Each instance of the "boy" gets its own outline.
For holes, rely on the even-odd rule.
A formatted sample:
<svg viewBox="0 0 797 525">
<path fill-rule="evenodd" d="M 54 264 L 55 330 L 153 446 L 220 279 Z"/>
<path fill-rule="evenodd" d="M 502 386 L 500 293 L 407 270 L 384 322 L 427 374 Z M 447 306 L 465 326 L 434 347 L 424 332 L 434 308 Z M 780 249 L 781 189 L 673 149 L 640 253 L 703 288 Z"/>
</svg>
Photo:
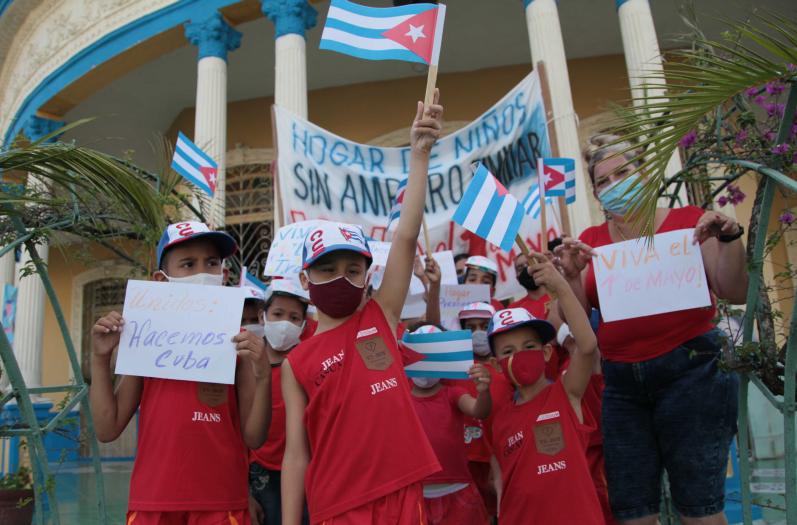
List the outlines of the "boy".
<svg viewBox="0 0 797 525">
<path fill-rule="evenodd" d="M 593 425 L 588 412 L 582 412 L 582 398 L 592 376 L 596 339 L 583 308 L 565 280 L 542 254 L 534 254 L 535 263 L 530 265 L 530 271 L 536 282 L 556 294 L 576 344 L 567 373 L 551 385 L 544 375 L 545 364 L 553 352 L 550 342 L 557 334 L 550 322 L 533 318 L 525 309 L 509 309 L 497 312 L 491 321 L 488 333 L 491 348 L 500 365 L 502 372 L 516 388 L 515 400 L 498 407 L 491 427 L 491 444 L 500 466 L 503 487 L 500 502 L 500 522 L 512 525 L 526 523 L 577 523 L 581 525 L 604 525 L 603 516 L 585 457 L 585 448 Z"/>
<path fill-rule="evenodd" d="M 476 398 L 463 388 L 441 383 L 439 378 L 425 377 L 412 377 L 412 393 L 415 409 L 443 470 L 424 479 L 424 498 L 429 525 L 487 525 L 488 515 L 470 472 L 462 432 L 465 416 L 476 419 L 485 419 L 489 414 L 492 402 L 490 395 L 490 374 L 482 363 L 475 363 L 468 372 L 476 393 Z M 414 333 L 434 333 L 442 331 L 434 325 L 423 325 Z"/>
<path fill-rule="evenodd" d="M 248 523 L 246 446 L 257 449 L 265 440 L 270 418 L 270 369 L 262 338 L 246 330 L 234 337 L 238 358 L 235 386 L 132 376 L 123 377 L 116 392 L 113 391 L 111 355 L 118 345 L 124 321 L 119 313 L 112 312 L 97 321 L 92 331 L 92 382 L 90 388 L 90 402 L 98 439 L 105 443 L 118 438 L 140 405 L 137 450 L 130 486 L 127 525 L 207 523 Z M 158 269 L 151 278 L 157 281 L 183 282 L 221 286 L 228 273 L 222 262 L 237 250 L 235 242 L 227 233 L 212 231 L 203 223 L 188 221 L 167 226 L 157 248 Z"/>
<path fill-rule="evenodd" d="M 408 289 L 424 209 L 430 151 L 440 134 L 442 110 L 436 91 L 434 103 L 426 108 L 419 102 L 411 133 L 410 171 L 401 214 L 388 257 L 381 286 L 371 299 L 361 306 L 367 286 L 366 273 L 373 258 L 361 227 L 323 221 L 309 233 L 304 243 L 302 283 L 318 311 L 319 324 L 316 335 L 294 349 L 282 368 L 282 386 L 286 409 L 286 444 L 282 473 L 283 524 L 296 525 L 300 522 L 305 489 L 312 522 L 328 525 L 366 524 L 403 525 L 424 523 L 422 480 L 441 469 L 414 410 L 395 334 Z"/>
<path fill-rule="evenodd" d="M 264 516 L 256 521 L 257 525 L 281 525 L 281 494 L 280 489 L 281 469 L 285 444 L 285 405 L 281 391 L 281 365 L 292 349 L 300 342 L 306 324 L 309 295 L 290 279 L 273 280 L 270 287 L 265 291 L 263 314 L 258 320 L 259 325 L 264 333 L 266 341 L 266 351 L 271 368 L 272 418 L 265 443 L 258 449 L 250 451 L 249 484 L 250 493 Z M 309 517 L 305 509 L 302 519 L 303 524 L 309 523 Z"/>
<path fill-rule="evenodd" d="M 504 309 L 504 304 L 494 298 L 495 294 L 498 276 L 498 267 L 496 263 L 485 256 L 471 256 L 466 260 L 465 280 L 465 284 L 486 284 L 490 286 L 490 291 L 491 305 L 497 310 Z"/>
</svg>

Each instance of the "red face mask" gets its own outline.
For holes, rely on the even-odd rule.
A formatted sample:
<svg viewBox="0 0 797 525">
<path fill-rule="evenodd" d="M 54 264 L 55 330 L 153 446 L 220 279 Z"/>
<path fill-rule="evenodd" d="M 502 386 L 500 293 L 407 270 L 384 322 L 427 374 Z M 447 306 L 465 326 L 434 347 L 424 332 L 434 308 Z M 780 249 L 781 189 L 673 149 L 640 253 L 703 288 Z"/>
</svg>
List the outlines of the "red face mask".
<svg viewBox="0 0 797 525">
<path fill-rule="evenodd" d="M 543 351 L 539 350 L 524 350 L 513 354 L 500 360 L 499 362 L 501 366 L 503 373 L 509 381 L 518 387 L 534 384 L 544 373 L 546 364 Z"/>
<path fill-rule="evenodd" d="M 353 314 L 361 303 L 365 286 L 360 287 L 356 286 L 343 276 L 333 279 L 333 280 L 317 284 L 309 281 L 309 293 L 311 301 L 321 312 L 333 318 L 342 318 Z"/>
</svg>

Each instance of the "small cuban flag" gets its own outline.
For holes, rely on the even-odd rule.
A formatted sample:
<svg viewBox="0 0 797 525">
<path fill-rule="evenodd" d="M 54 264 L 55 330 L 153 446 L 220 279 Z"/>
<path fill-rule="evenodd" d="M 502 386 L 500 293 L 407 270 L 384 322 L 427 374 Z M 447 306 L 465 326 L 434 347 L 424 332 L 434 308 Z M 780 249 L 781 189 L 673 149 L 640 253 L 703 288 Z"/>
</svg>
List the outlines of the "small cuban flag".
<svg viewBox="0 0 797 525">
<path fill-rule="evenodd" d="M 508 191 L 487 169 L 483 164 L 479 163 L 474 175 L 453 215 L 453 221 L 480 237 L 498 246 L 505 252 L 510 252 L 514 243 L 524 215 L 524 208 Z"/>
<path fill-rule="evenodd" d="M 546 196 L 565 197 L 568 205 L 575 202 L 575 160 L 571 158 L 538 158 L 538 169 L 540 173 L 545 181 L 545 190 Z"/>
<path fill-rule="evenodd" d="M 181 132 L 179 132 L 171 167 L 183 177 L 209 195 L 213 197 L 216 188 L 217 174 L 218 167 L 215 161 Z"/>
<path fill-rule="evenodd" d="M 540 204 L 540 196 L 539 185 L 533 184 L 529 192 L 521 202 L 524 208 L 526 214 L 534 219 L 538 219 L 540 216 L 542 208 Z M 552 204 L 553 200 L 546 195 L 545 202 L 549 207 Z"/>
<path fill-rule="evenodd" d="M 402 206 L 403 202 L 408 179 L 406 178 L 399 183 L 393 204 L 390 212 L 388 226 L 389 230 L 394 224 L 396 224 L 400 216 Z"/>
<path fill-rule="evenodd" d="M 415 62 L 438 66 L 446 7 L 441 4 L 420 3 L 394 7 L 379 8 L 363 6 L 346 0 L 332 0 L 330 6 L 321 39 L 320 48 L 371 60 L 397 60 Z"/>
<path fill-rule="evenodd" d="M 432 377 L 452 379 L 468 379 L 468 372 L 473 363 L 472 333 L 468 330 L 459 330 L 455 331 L 437 331 L 430 333 L 406 332 L 401 341 L 402 345 L 416 353 L 420 359 L 404 367 L 408 377 Z"/>
</svg>

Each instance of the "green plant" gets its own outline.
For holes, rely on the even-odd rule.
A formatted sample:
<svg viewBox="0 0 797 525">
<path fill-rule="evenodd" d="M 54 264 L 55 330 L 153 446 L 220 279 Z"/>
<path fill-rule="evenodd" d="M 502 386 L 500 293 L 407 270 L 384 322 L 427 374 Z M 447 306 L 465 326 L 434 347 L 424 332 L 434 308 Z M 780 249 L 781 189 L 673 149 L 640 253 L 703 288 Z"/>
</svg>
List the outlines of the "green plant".
<svg viewBox="0 0 797 525">
<path fill-rule="evenodd" d="M 32 488 L 32 474 L 29 468 L 22 465 L 16 472 L 6 474 L 0 477 L 0 490 L 5 489 L 27 489 Z"/>
</svg>

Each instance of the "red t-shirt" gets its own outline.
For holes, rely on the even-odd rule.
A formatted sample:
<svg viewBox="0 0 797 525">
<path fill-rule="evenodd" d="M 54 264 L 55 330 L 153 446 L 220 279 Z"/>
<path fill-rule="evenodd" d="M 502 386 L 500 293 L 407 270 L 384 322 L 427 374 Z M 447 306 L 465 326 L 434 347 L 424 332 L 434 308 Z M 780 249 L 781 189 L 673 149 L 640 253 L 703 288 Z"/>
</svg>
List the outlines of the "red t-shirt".
<svg viewBox="0 0 797 525">
<path fill-rule="evenodd" d="M 512 402 L 501 404 L 493 421 L 491 445 L 500 465 L 503 484 L 500 512 L 501 523 L 514 524 L 534 523 L 555 524 L 604 525 L 603 516 L 586 460 L 585 450 L 589 434 L 594 428 L 588 411 L 584 411 L 584 423 L 579 422 L 561 382 L 558 381 L 545 387 L 534 399 L 521 405 Z"/>
<path fill-rule="evenodd" d="M 547 319 L 548 317 L 551 300 L 550 295 L 546 294 L 537 299 L 532 299 L 527 295 L 517 301 L 510 304 L 507 308 L 524 308 L 536 318 L 541 319 Z"/>
<path fill-rule="evenodd" d="M 414 409 L 401 355 L 397 347 L 395 335 L 377 302 L 372 300 L 342 325 L 313 337 L 297 346 L 288 357 L 293 373 L 307 396 L 307 405 L 304 419 L 311 456 L 305 479 L 307 498 L 312 523 L 324 521 L 422 480 L 441 469 Z"/>
<path fill-rule="evenodd" d="M 449 483 L 471 483 L 472 479 L 467 464 L 467 458 L 464 442 L 462 438 L 462 431 L 464 424 L 464 415 L 460 410 L 458 404 L 461 397 L 467 394 L 464 389 L 446 385 L 442 385 L 438 392 L 428 397 L 411 396 L 417 414 L 435 453 L 442 467 L 442 471 L 431 475 L 424 480 L 426 484 Z"/>
<path fill-rule="evenodd" d="M 304 341 L 308 339 L 314 335 L 318 325 L 318 322 L 310 317 L 306 317 L 305 326 L 300 336 L 300 341 Z"/>
<path fill-rule="evenodd" d="M 691 309 L 605 323 L 601 317 L 597 334 L 599 347 L 604 358 L 611 361 L 626 362 L 638 362 L 652 359 L 667 353 L 679 345 L 714 328 L 715 306 Z M 701 208 L 690 206 L 670 210 L 657 232 L 660 233 L 694 227 L 704 212 Z M 599 247 L 612 243 L 607 222 L 601 225 L 588 228 L 579 237 L 581 241 L 592 247 Z M 591 306 L 600 309 L 593 265 L 590 261 L 585 286 L 585 291 Z"/>
<path fill-rule="evenodd" d="M 131 479 L 128 509 L 132 511 L 225 511 L 248 508 L 248 475 L 247 450 L 242 438 L 235 386 L 231 385 L 200 383 L 190 381 L 144 378 L 138 425 L 137 452 Z"/>
<path fill-rule="evenodd" d="M 286 438 L 286 420 L 285 405 L 281 389 L 281 366 L 273 366 L 272 371 L 272 416 L 266 440 L 258 450 L 250 450 L 249 461 L 258 463 L 269 470 L 280 470 L 284 454 Z"/>
<path fill-rule="evenodd" d="M 502 310 L 506 308 L 503 304 L 503 303 L 498 300 L 494 298 L 492 298 L 490 303 L 496 311 Z"/>
</svg>

